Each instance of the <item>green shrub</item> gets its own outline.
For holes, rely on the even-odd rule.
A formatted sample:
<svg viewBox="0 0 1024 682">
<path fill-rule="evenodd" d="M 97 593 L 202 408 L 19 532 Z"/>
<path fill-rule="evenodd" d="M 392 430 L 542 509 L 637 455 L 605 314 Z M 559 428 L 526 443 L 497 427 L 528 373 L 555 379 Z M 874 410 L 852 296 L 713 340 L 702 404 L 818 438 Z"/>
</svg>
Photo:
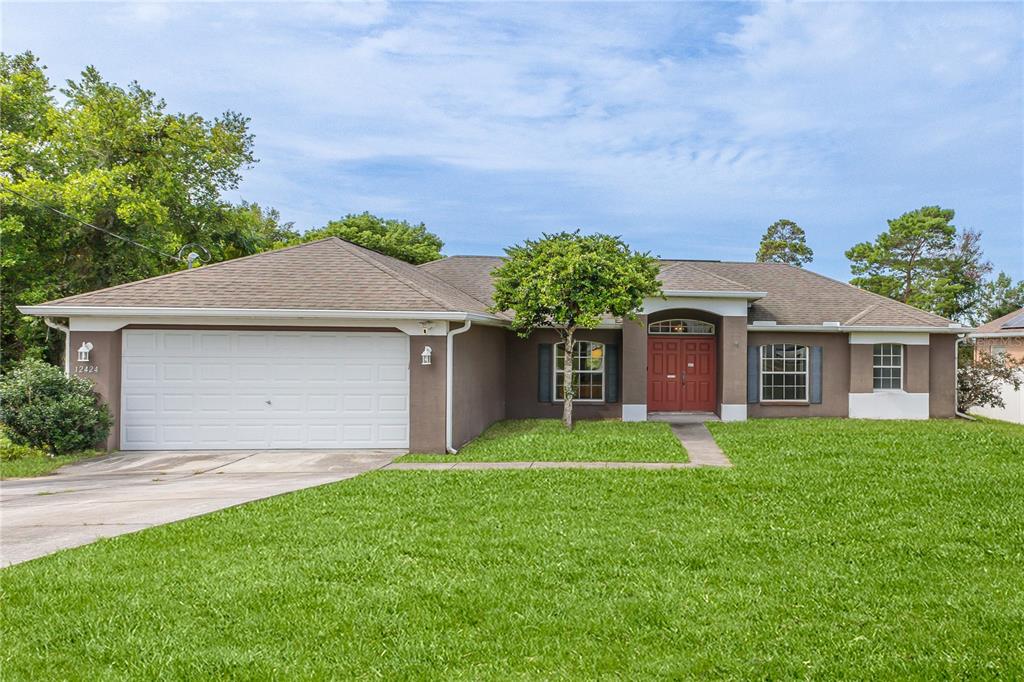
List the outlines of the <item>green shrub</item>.
<svg viewBox="0 0 1024 682">
<path fill-rule="evenodd" d="M 9 462 L 36 457 L 45 456 L 39 449 L 26 445 L 15 444 L 8 441 L 4 442 L 0 440 L 0 462 Z"/>
<path fill-rule="evenodd" d="M 91 448 L 105 440 L 111 428 L 112 418 L 106 405 L 102 404 L 89 381 L 75 377 L 68 377 L 58 368 L 38 360 L 30 359 L 18 364 L 0 380 L 0 418 L 6 434 L 14 444 L 41 448 L 53 455 L 69 453 Z"/>
</svg>

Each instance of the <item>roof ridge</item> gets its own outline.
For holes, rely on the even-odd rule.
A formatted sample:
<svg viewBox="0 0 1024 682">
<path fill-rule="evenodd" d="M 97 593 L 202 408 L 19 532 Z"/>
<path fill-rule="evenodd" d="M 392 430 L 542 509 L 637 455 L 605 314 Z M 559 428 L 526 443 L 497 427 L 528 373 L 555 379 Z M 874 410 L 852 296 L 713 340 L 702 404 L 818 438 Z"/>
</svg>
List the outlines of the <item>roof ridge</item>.
<svg viewBox="0 0 1024 682">
<path fill-rule="evenodd" d="M 451 306 L 433 293 L 420 288 L 413 282 L 393 268 L 377 261 L 360 252 L 365 248 L 337 237 L 332 237 L 337 247 L 347 251 L 374 267 L 397 279 L 410 288 L 433 301 L 448 311 L 456 311 Z M 366 249 L 368 252 L 373 250 Z M 355 249 L 348 247 L 356 247 Z"/>
<path fill-rule="evenodd" d="M 866 308 L 853 316 L 847 320 L 844 324 L 847 325 L 851 325 L 860 319 L 866 316 L 867 314 L 881 306 L 881 302 L 877 302 L 870 305 Z"/>
<path fill-rule="evenodd" d="M 46 305 L 57 304 L 87 294 L 95 294 L 124 289 L 158 280 L 204 271 L 228 264 L 232 264 L 262 256 L 274 255 L 288 251 L 311 246 L 334 239 L 334 236 L 261 252 L 224 260 L 194 268 L 190 268 L 138 280 L 95 290 L 69 295 L 46 303 Z"/>
</svg>

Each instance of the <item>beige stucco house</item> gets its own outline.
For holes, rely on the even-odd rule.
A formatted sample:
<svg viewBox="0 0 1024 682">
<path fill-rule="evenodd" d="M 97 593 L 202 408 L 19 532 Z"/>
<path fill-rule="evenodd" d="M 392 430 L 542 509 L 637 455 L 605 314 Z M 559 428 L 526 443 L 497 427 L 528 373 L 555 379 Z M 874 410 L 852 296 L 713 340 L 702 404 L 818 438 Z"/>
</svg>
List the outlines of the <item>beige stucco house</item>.
<svg viewBox="0 0 1024 682">
<path fill-rule="evenodd" d="M 91 379 L 117 417 L 109 447 L 126 449 L 295 448 L 393 448 L 434 453 L 460 446 L 498 419 L 559 416 L 563 372 L 554 331 L 541 331 L 523 340 L 508 330 L 509 317 L 489 311 L 496 257 L 450 257 L 417 267 L 332 237 L 328 239 L 21 308 L 24 313 L 68 321 L 68 372 Z M 805 270 L 780 264 L 677 260 L 662 260 L 660 277 L 665 297 L 646 300 L 637 320 L 611 320 L 582 335 L 576 347 L 577 417 L 642 421 L 659 412 L 707 412 L 729 421 L 761 417 L 950 418 L 955 414 L 955 343 L 968 330 L 945 319 Z"/>
<path fill-rule="evenodd" d="M 1024 362 L 1024 307 L 978 327 L 970 336 L 974 340 L 975 354 L 986 353 L 997 357 L 1001 356 L 1010 357 Z M 1024 391 L 1015 390 L 1011 384 L 1003 385 L 1001 393 L 1005 406 L 1001 408 L 995 407 L 983 407 L 971 409 L 973 414 L 1020 423 L 1024 423 Z"/>
</svg>

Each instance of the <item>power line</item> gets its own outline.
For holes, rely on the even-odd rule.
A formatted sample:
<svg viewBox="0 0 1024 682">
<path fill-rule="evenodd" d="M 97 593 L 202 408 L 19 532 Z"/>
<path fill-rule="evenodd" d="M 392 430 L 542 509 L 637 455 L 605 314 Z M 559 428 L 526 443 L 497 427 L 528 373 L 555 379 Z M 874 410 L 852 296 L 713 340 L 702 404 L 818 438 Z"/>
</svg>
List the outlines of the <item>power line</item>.
<svg viewBox="0 0 1024 682">
<path fill-rule="evenodd" d="M 134 245 L 151 252 L 178 261 L 182 263 L 183 259 L 177 256 L 160 251 L 149 246 L 145 245 L 101 227 L 94 225 L 62 211 L 34 198 L 13 190 L 6 186 L 0 186 L 0 189 L 33 203 L 56 214 L 130 244 Z"/>
</svg>

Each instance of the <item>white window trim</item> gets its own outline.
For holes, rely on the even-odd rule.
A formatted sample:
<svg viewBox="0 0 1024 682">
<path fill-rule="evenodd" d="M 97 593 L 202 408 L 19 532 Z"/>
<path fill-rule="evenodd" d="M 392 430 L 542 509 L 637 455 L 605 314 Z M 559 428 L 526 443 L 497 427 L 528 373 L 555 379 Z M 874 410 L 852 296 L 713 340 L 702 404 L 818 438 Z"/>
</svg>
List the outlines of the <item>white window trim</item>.
<svg viewBox="0 0 1024 682">
<path fill-rule="evenodd" d="M 872 386 L 873 392 L 880 393 L 905 393 L 905 344 L 886 341 L 872 345 Z M 874 349 L 874 345 L 895 345 L 899 346 L 900 354 L 900 363 L 898 367 L 890 365 L 876 365 L 876 356 Z M 899 369 L 899 388 L 875 388 L 874 383 L 875 379 L 874 374 L 876 369 Z"/>
<path fill-rule="evenodd" d="M 691 318 L 668 318 L 668 319 L 650 322 L 647 329 L 649 335 L 682 336 L 714 336 L 716 333 L 716 324 Z M 694 322 L 703 325 L 709 325 L 710 331 L 697 332 L 681 331 L 683 332 L 663 331 L 656 331 L 651 329 L 656 325 L 677 323 L 675 322 L 686 323 Z"/>
<path fill-rule="evenodd" d="M 759 403 L 805 405 L 810 403 L 810 347 L 801 344 L 791 343 L 763 344 L 760 349 L 759 368 Z M 798 371 L 790 372 L 783 371 L 779 372 L 773 371 L 765 372 L 764 363 L 766 359 L 766 349 L 777 345 L 791 345 L 805 350 L 805 368 L 803 372 L 804 377 L 805 399 L 786 399 L 764 398 L 764 391 L 765 387 L 764 374 L 780 375 L 791 374 L 802 374 Z"/>
<path fill-rule="evenodd" d="M 579 398 L 574 398 L 573 403 L 604 403 L 605 399 L 607 386 L 606 381 L 606 359 L 607 347 L 605 343 L 596 341 L 582 340 L 575 340 L 574 345 L 582 342 L 600 346 L 602 350 L 601 370 L 582 370 L 582 373 L 593 374 L 601 374 L 602 378 L 601 391 L 602 397 L 598 399 L 592 398 L 585 399 Z M 558 357 L 564 353 L 558 349 L 564 348 L 563 342 L 554 343 L 553 352 L 554 356 L 552 360 L 552 396 L 553 402 L 560 403 L 564 403 L 564 398 L 561 399 L 557 398 L 557 378 L 559 373 L 565 373 L 558 370 Z M 581 373 L 581 370 L 574 370 L 574 375 Z"/>
</svg>

